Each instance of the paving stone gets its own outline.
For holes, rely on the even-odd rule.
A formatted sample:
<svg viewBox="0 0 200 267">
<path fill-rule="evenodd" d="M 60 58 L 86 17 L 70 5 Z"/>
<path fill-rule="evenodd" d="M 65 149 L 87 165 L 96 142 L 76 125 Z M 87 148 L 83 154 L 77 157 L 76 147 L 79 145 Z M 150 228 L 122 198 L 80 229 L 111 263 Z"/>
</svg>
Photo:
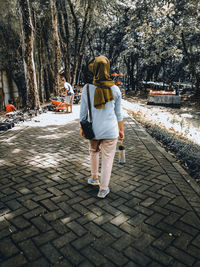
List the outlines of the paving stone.
<svg viewBox="0 0 200 267">
<path fill-rule="evenodd" d="M 79 224 L 77 222 L 73 221 L 74 222 L 67 223 L 66 226 L 73 231 L 75 231 L 73 232 L 77 234 L 75 235 L 81 236 L 85 234 L 86 232 L 87 234 L 87 230 Z"/>
<path fill-rule="evenodd" d="M 97 237 L 100 237 L 105 234 L 105 231 L 97 225 L 95 223 L 91 222 L 88 223 L 83 226 L 89 231 L 87 232 L 90 232 Z"/>
<path fill-rule="evenodd" d="M 143 252 L 143 250 L 144 252 L 146 248 L 152 244 L 155 239 L 156 238 L 148 234 L 144 233 L 141 236 L 136 239 L 132 246 L 138 249 Z"/>
<path fill-rule="evenodd" d="M 195 228 L 192 227 L 180 221 L 178 221 L 174 224 L 174 228 L 175 226 L 176 228 L 181 230 L 182 231 L 186 232 L 186 233 L 190 234 L 190 235 L 195 237 L 198 233 L 199 231 Z"/>
<path fill-rule="evenodd" d="M 18 231 L 18 232 L 13 234 L 12 237 L 15 242 L 17 242 L 25 240 L 35 236 L 39 234 L 39 231 L 33 226 L 29 227 L 29 228 L 22 231 Z"/>
<path fill-rule="evenodd" d="M 19 216 L 13 219 L 12 220 L 12 224 L 13 224 L 18 228 L 21 230 L 28 227 L 29 225 L 30 227 L 30 222 L 29 222 L 22 217 L 23 216 Z"/>
<path fill-rule="evenodd" d="M 119 166 L 117 155 L 114 160 L 113 173 L 111 179 L 111 193 L 103 200 L 96 197 L 98 189 L 87 185 L 87 180 L 90 176 L 88 146 L 88 142 L 80 138 L 77 134 L 79 130 L 78 121 L 71 121 L 66 124 L 43 127 L 27 127 L 19 132 L 7 146 L 7 139 L 14 136 L 12 131 L 8 132 L 9 136 L 0 135 L 0 149 L 5 165 L 0 159 L 0 259 L 0 266 L 70 266 L 127 266 L 146 266 L 150 267 L 165 266 L 200 266 L 199 246 L 200 240 L 199 234 L 200 216 L 200 197 L 192 186 L 187 181 L 176 161 L 160 148 L 138 123 L 130 118 L 126 118 L 124 123 L 126 134 L 125 140 L 127 164 Z M 20 149 L 20 156 L 13 158 L 9 156 L 13 149 Z M 51 142 L 56 130 L 57 134 L 56 142 Z M 59 117 L 67 114 L 53 114 Z M 73 108 L 79 109 L 79 105 Z M 60 149 L 64 145 L 64 149 Z"/>
<path fill-rule="evenodd" d="M 171 233 L 173 235 L 170 235 L 170 233 L 165 233 L 163 234 L 162 235 L 162 236 L 155 240 L 153 243 L 154 246 L 164 251 L 165 251 L 166 248 L 173 242 L 176 237 Z"/>
<path fill-rule="evenodd" d="M 22 207 L 20 203 L 16 200 L 11 200 L 6 203 L 6 204 L 11 210 L 15 210 Z"/>
<path fill-rule="evenodd" d="M 68 228 L 59 220 L 58 220 L 51 222 L 52 229 L 53 227 L 58 234 L 63 234 L 67 232 L 68 232 Z"/>
<path fill-rule="evenodd" d="M 27 240 L 23 242 L 19 243 L 19 247 L 21 248 L 21 252 L 22 250 L 24 254 L 28 259 L 29 261 L 33 261 L 40 257 L 41 255 L 41 254 L 38 249 L 30 239 L 28 240 Z"/>
<path fill-rule="evenodd" d="M 47 213 L 47 210 L 42 207 L 39 206 L 39 207 L 23 214 L 23 215 L 26 219 L 30 219 L 34 217 L 43 215 Z"/>
<path fill-rule="evenodd" d="M 93 220 L 97 218 L 97 217 L 94 213 L 90 212 L 87 213 L 77 219 L 77 222 L 81 224 L 82 225 L 83 225 L 88 222 L 93 221 L 95 221 Z"/>
<path fill-rule="evenodd" d="M 58 211 L 50 212 L 44 215 L 44 217 L 47 221 L 52 222 L 50 221 L 54 221 L 64 216 L 64 212 L 60 210 L 56 210 Z"/>
<path fill-rule="evenodd" d="M 173 257 L 172 257 L 161 251 L 156 248 L 154 248 L 150 246 L 145 249 L 145 254 L 157 261 L 161 264 L 165 266 L 170 266 L 173 260 Z"/>
<path fill-rule="evenodd" d="M 2 263 L 1 262 L 1 267 L 16 266 L 14 267 L 21 266 L 22 266 L 26 264 L 27 262 L 26 258 L 22 255 L 24 254 L 19 254 L 13 257 L 8 259 Z"/>
<path fill-rule="evenodd" d="M 144 223 L 142 223 L 141 227 L 142 231 L 153 236 L 154 237 L 159 237 L 161 235 L 162 231 L 158 229 Z"/>
<path fill-rule="evenodd" d="M 142 234 L 142 232 L 141 225 L 135 226 L 130 225 L 130 224 L 126 222 L 120 225 L 120 227 L 121 229 L 127 233 L 128 233 L 136 238 L 140 237 Z"/>
<path fill-rule="evenodd" d="M 195 238 L 192 242 L 192 244 L 193 244 L 198 247 L 200 248 L 200 234 L 196 237 Z"/>
<path fill-rule="evenodd" d="M 151 259 L 143 254 L 144 253 L 139 252 L 139 251 L 132 247 L 130 247 L 126 249 L 124 253 L 126 256 L 134 262 L 141 266 L 145 266 L 152 261 L 151 260 Z"/>
<path fill-rule="evenodd" d="M 187 265 L 185 266 L 192 266 L 192 265 L 195 261 L 195 259 L 188 254 L 174 247 L 170 247 L 166 249 L 166 253 L 170 254 L 171 256 L 185 264 Z"/>
<path fill-rule="evenodd" d="M 48 243 L 44 245 L 40 248 L 42 252 L 46 257 L 48 261 L 52 264 L 56 264 L 57 261 L 58 263 L 61 256 L 61 254 L 49 243 Z"/>
<path fill-rule="evenodd" d="M 182 220 L 183 222 L 188 224 L 192 226 L 193 227 L 197 227 L 195 228 L 199 229 L 200 221 L 200 219 L 192 212 L 188 212 L 181 218 L 181 222 Z"/>
<path fill-rule="evenodd" d="M 109 233 L 111 233 L 109 234 L 115 237 L 115 238 L 119 238 L 120 237 L 124 234 L 123 231 L 120 230 L 118 226 L 117 228 L 116 226 L 112 224 L 113 223 L 113 219 L 111 222 L 111 223 L 106 223 L 103 225 L 102 226 L 103 229 Z"/>
<path fill-rule="evenodd" d="M 199 261 L 200 259 L 199 248 L 195 247 L 197 246 L 189 245 L 185 251 L 191 256 L 193 256 L 193 257 L 198 259 Z"/>
<path fill-rule="evenodd" d="M 167 209 L 171 211 L 171 212 L 175 212 L 181 215 L 185 214 L 186 213 L 186 209 L 185 211 L 184 209 L 179 207 L 175 205 L 167 204 L 165 207 L 165 209 Z"/>
<path fill-rule="evenodd" d="M 146 207 L 147 207 L 151 206 L 156 200 L 153 198 L 150 197 L 148 198 L 144 201 L 139 204 Z"/>
<path fill-rule="evenodd" d="M 65 234 L 58 238 L 53 241 L 54 246 L 58 248 L 60 248 L 69 243 L 77 238 L 77 237 L 73 232 L 69 232 Z"/>
<path fill-rule="evenodd" d="M 58 234 L 53 230 L 51 230 L 45 233 L 40 234 L 34 237 L 33 238 L 34 242 L 39 246 L 40 246 L 44 244 L 49 242 L 50 241 L 55 239 L 58 238 Z"/>
<path fill-rule="evenodd" d="M 140 225 L 142 222 L 146 220 L 147 216 L 146 216 L 142 214 L 138 214 L 136 215 L 129 220 L 127 222 L 132 225 L 135 226 Z"/>
<path fill-rule="evenodd" d="M 136 207 L 135 205 L 134 210 L 139 212 L 140 213 L 144 214 L 145 216 L 149 216 L 153 214 L 154 213 L 151 209 L 144 207 L 140 205 L 137 206 Z"/>
<path fill-rule="evenodd" d="M 123 234 L 119 239 L 112 244 L 112 247 L 118 251 L 122 251 L 126 248 L 130 246 L 132 244 L 136 242 L 134 241 L 138 240 L 132 236 L 127 234 Z"/>
<path fill-rule="evenodd" d="M 129 220 L 130 217 L 128 216 L 123 215 L 125 214 L 119 214 L 118 216 L 111 220 L 111 223 L 117 226 L 118 226 L 125 222 Z"/>
<path fill-rule="evenodd" d="M 2 239 L 0 242 L 0 259 L 7 258 L 20 252 L 19 251 L 19 250 L 12 241 L 11 239 Z"/>
<path fill-rule="evenodd" d="M 93 244 L 91 244 L 92 247 L 96 249 L 96 250 L 100 252 L 107 247 L 110 247 L 117 239 L 112 236 L 111 234 L 105 233 L 104 234 L 104 235 L 97 239 L 95 241 Z"/>
<path fill-rule="evenodd" d="M 29 267 L 38 267 L 40 266 L 45 267 L 49 267 L 49 263 L 48 262 L 44 257 L 41 257 L 36 260 L 29 262 L 31 263 L 26 263 L 26 265 L 24 266 Z"/>
<path fill-rule="evenodd" d="M 41 216 L 40 217 L 34 218 L 30 221 L 41 231 L 39 232 L 46 232 L 51 229 L 51 226 L 48 224 L 47 223 Z"/>
<path fill-rule="evenodd" d="M 104 256 L 97 252 L 92 248 L 90 247 L 88 247 L 86 248 L 81 251 L 83 255 L 87 258 L 96 266 L 100 266 L 102 265 L 103 267 L 106 262 L 106 260 Z"/>
<path fill-rule="evenodd" d="M 80 238 L 79 238 L 73 242 L 72 243 L 73 246 L 78 250 L 82 249 L 87 246 L 90 245 L 90 244 L 95 242 L 96 238 L 93 234 L 89 233 L 88 233 L 85 235 Z"/>
<path fill-rule="evenodd" d="M 116 266 L 121 266 L 125 265 L 128 261 L 128 258 L 127 258 L 121 253 L 117 251 L 112 248 L 107 248 L 102 251 L 103 255 L 113 262 L 115 265 Z"/>
<path fill-rule="evenodd" d="M 73 266 L 78 266 L 84 259 L 84 257 L 82 256 L 80 252 L 77 251 L 69 244 L 65 246 L 60 250 L 61 252 L 64 256 L 66 258 L 71 262 Z"/>
<path fill-rule="evenodd" d="M 93 221 L 96 223 L 96 224 L 101 225 L 113 219 L 113 216 L 109 214 L 105 214 L 101 216 L 100 216 Z"/>
<path fill-rule="evenodd" d="M 146 223 L 151 225 L 155 225 L 161 221 L 163 220 L 164 216 L 160 214 L 156 213 L 155 213 L 147 219 L 145 221 Z"/>
<path fill-rule="evenodd" d="M 29 199 L 25 201 L 23 201 L 23 205 L 30 210 L 32 210 L 38 207 L 38 204 L 36 203 L 30 199 Z"/>
<path fill-rule="evenodd" d="M 50 211 L 53 211 L 58 209 L 58 206 L 53 203 L 50 199 L 46 199 L 46 200 L 41 201 L 42 205 L 46 206 L 44 207 L 46 208 Z"/>
</svg>

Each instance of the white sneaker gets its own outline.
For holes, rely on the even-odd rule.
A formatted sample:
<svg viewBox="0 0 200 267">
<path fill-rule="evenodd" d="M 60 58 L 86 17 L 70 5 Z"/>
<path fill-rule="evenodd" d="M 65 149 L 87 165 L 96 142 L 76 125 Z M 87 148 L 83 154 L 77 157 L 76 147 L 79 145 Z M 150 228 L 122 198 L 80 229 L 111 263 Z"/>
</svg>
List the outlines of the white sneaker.
<svg viewBox="0 0 200 267">
<path fill-rule="evenodd" d="M 88 180 L 88 184 L 95 185 L 100 185 L 99 179 L 89 178 Z"/>
<path fill-rule="evenodd" d="M 107 194 L 108 195 L 110 191 L 109 187 L 108 189 L 104 190 L 99 190 L 98 194 L 96 195 L 100 198 L 105 198 Z"/>
</svg>

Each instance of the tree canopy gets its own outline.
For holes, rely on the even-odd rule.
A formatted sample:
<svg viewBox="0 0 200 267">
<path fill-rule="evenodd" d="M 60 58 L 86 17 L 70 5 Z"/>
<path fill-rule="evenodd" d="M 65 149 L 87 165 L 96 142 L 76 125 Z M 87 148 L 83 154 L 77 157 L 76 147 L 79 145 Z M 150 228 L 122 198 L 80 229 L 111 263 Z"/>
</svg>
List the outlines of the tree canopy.
<svg viewBox="0 0 200 267">
<path fill-rule="evenodd" d="M 127 80 L 127 85 L 130 89 L 139 90 L 141 80 L 183 81 L 192 82 L 198 95 L 200 92 L 199 86 L 200 72 L 200 2 L 196 0 L 117 0 L 113 1 L 103 0 L 26 0 L 29 7 L 29 16 L 23 21 L 22 14 L 26 10 L 20 10 L 20 0 L 12 0 L 8 5 L 5 1 L 1 0 L 0 19 L 0 36 L 1 40 L 0 47 L 0 68 L 7 71 L 16 82 L 24 98 L 24 105 L 27 104 L 31 108 L 38 106 L 37 101 L 29 101 L 29 98 L 39 98 L 41 103 L 52 95 L 57 93 L 59 80 L 58 75 L 63 71 L 67 79 L 74 85 L 79 83 L 83 78 L 84 66 L 93 58 L 102 54 L 108 57 L 111 62 L 112 71 L 120 71 L 124 73 Z M 34 64 L 33 69 L 36 79 L 36 83 L 27 83 L 27 69 L 31 66 L 25 64 L 25 56 L 32 51 Z M 30 28 L 32 30 L 29 36 L 32 40 L 32 50 L 23 50 L 27 39 L 23 38 Z M 30 86 L 39 93 L 27 94 L 30 90 Z"/>
</svg>

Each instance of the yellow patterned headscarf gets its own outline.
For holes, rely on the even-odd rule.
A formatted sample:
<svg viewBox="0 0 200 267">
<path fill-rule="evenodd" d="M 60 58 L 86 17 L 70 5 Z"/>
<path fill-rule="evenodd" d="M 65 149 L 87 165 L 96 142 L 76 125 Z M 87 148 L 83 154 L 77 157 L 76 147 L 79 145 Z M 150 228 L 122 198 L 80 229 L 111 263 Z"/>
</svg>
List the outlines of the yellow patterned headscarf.
<svg viewBox="0 0 200 267">
<path fill-rule="evenodd" d="M 108 59 L 104 56 L 100 56 L 95 58 L 93 65 L 93 76 L 94 74 L 93 80 L 93 84 L 98 87 L 96 87 L 94 97 L 94 105 L 96 109 L 104 109 L 106 103 L 113 100 L 114 99 L 112 90 L 111 88 L 114 84 L 113 80 L 111 79 L 109 74 L 110 68 L 110 63 Z"/>
</svg>

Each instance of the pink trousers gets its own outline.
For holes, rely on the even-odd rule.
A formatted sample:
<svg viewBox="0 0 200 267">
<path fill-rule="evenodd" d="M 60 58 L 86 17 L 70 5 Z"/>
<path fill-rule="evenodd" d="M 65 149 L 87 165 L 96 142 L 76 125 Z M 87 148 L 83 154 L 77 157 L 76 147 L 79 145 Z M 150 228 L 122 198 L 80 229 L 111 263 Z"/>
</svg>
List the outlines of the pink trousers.
<svg viewBox="0 0 200 267">
<path fill-rule="evenodd" d="M 115 139 L 93 140 L 89 141 L 90 162 L 91 173 L 92 177 L 97 176 L 98 178 L 99 172 L 99 156 L 100 150 L 102 154 L 101 169 L 100 190 L 106 190 L 108 187 L 110 180 L 111 173 L 113 164 L 113 162 L 116 150 L 116 145 L 118 140 L 117 138 Z"/>
</svg>

